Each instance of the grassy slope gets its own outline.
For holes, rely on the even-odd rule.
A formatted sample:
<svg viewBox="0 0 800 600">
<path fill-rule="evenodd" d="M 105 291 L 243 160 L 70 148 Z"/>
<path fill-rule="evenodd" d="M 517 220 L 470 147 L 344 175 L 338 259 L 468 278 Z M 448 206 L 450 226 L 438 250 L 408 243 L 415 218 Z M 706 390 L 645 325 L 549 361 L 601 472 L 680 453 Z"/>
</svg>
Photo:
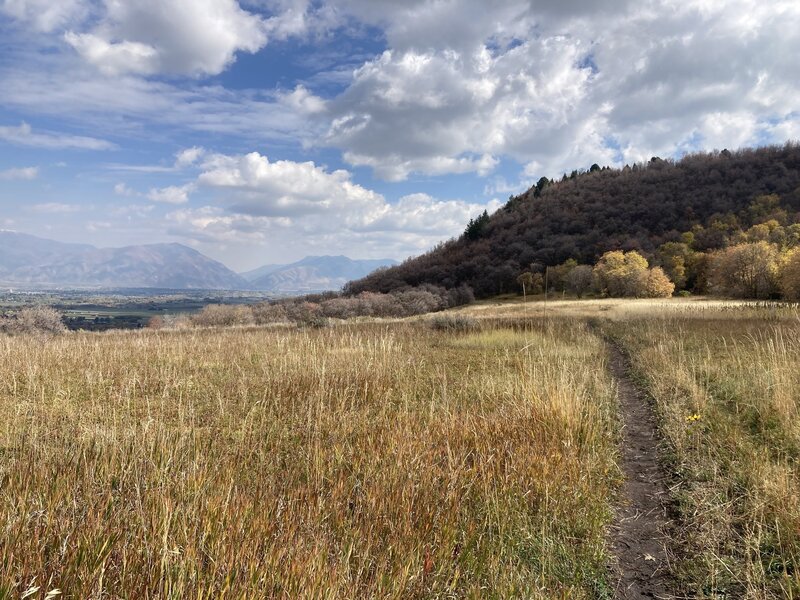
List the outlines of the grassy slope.
<svg viewBox="0 0 800 600">
<path fill-rule="evenodd" d="M 15 597 L 28 588 L 40 587 L 34 598 L 59 587 L 66 598 L 111 597 L 150 598 L 227 597 L 392 598 L 588 598 L 606 596 L 604 534 L 616 472 L 613 386 L 605 372 L 603 345 L 579 323 L 563 323 L 532 333 L 494 325 L 474 333 L 440 333 L 412 324 L 342 326 L 314 332 L 285 329 L 74 334 L 45 342 L 0 337 L 0 598 Z"/>
</svg>

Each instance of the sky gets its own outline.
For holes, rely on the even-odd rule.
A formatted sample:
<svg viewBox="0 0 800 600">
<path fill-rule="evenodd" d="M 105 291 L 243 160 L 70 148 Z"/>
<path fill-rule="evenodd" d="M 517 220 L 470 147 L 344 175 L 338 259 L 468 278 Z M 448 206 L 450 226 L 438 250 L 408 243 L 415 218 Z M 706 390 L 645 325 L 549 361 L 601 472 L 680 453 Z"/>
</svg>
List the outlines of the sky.
<svg viewBox="0 0 800 600">
<path fill-rule="evenodd" d="M 64 241 L 110 246 L 165 242 L 184 243 L 240 271 L 271 263 L 287 263 L 312 254 L 345 254 L 351 257 L 405 259 L 462 232 L 469 218 L 496 208 L 543 176 L 551 178 L 594 164 L 620 166 L 657 156 L 677 158 L 689 152 L 779 143 L 800 139 L 800 2 L 789 0 L 169 0 L 0 0 L 0 227 Z"/>
</svg>

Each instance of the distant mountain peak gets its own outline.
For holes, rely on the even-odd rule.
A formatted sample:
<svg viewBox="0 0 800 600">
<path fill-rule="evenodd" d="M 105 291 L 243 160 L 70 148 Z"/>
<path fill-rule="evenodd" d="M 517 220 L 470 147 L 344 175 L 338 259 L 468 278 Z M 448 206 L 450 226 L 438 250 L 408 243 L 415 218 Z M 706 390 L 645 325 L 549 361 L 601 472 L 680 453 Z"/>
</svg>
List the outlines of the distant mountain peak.
<svg viewBox="0 0 800 600">
<path fill-rule="evenodd" d="M 279 293 L 306 293 L 341 289 L 349 281 L 363 277 L 381 267 L 394 265 L 398 262 L 391 259 L 352 259 L 343 255 L 309 255 L 298 261 L 287 265 L 269 264 L 242 274 L 254 289 Z"/>
<path fill-rule="evenodd" d="M 90 245 L 65 243 L 16 232 L 0 231 L 0 280 L 6 283 L 68 287 L 145 287 L 168 289 L 242 289 L 248 286 L 246 281 L 219 262 L 209 258 L 193 248 L 174 242 L 112 248 L 96 248 Z"/>
</svg>

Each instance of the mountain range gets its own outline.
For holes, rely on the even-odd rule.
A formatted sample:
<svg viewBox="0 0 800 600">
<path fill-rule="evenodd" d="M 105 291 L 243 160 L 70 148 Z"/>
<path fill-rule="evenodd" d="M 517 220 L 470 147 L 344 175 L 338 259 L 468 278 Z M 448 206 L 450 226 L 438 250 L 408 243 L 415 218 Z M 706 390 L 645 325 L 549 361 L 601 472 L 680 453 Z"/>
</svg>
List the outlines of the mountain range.
<svg viewBox="0 0 800 600">
<path fill-rule="evenodd" d="M 0 231 L 0 281 L 5 283 L 70 287 L 105 287 L 128 288 L 146 287 L 168 289 L 241 289 L 247 287 L 247 282 L 237 274 L 221 264 L 188 247 L 176 243 L 143 245 L 114 248 L 99 248 L 84 244 L 64 243 L 12 231 Z"/>
<path fill-rule="evenodd" d="M 268 264 L 240 275 L 218 262 L 189 247 L 177 243 L 138 245 L 116 248 L 98 248 L 87 244 L 65 243 L 17 232 L 0 230 L 0 282 L 5 284 L 59 287 L 140 288 L 222 290 L 254 290 L 286 294 L 340 289 L 348 280 L 360 278 L 380 267 L 397 264 L 390 260 L 353 260 L 343 256 L 312 256 L 288 265 Z"/>
<path fill-rule="evenodd" d="M 397 262 L 390 259 L 356 260 L 341 255 L 337 256 L 309 256 L 297 262 L 285 265 L 269 264 L 240 275 L 248 281 L 251 289 L 281 293 L 302 293 L 341 289 L 348 281 L 361 278 L 383 267 L 395 266 Z"/>
</svg>

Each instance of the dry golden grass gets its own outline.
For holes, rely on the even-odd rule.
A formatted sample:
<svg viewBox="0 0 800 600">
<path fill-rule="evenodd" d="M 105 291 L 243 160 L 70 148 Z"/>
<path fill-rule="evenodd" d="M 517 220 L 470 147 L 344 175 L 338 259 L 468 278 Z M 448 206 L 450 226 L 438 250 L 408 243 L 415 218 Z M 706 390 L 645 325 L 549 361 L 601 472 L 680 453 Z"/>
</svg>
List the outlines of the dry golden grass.
<svg viewBox="0 0 800 600">
<path fill-rule="evenodd" d="M 674 493 L 680 519 L 677 543 L 683 556 L 678 571 L 689 594 L 702 598 L 800 598 L 800 419 L 800 326 L 795 307 L 722 306 L 705 314 L 654 319 L 634 319 L 616 324 L 612 329 L 629 351 L 638 373 L 656 400 L 677 478 Z"/>
<path fill-rule="evenodd" d="M 578 300 L 561 298 L 552 294 L 546 303 L 541 295 L 525 303 L 521 298 L 505 298 L 494 301 L 483 301 L 447 312 L 468 315 L 478 318 L 541 319 L 596 319 L 619 321 L 642 319 L 650 321 L 683 317 L 689 319 L 731 320 L 754 319 L 766 321 L 773 320 L 800 319 L 800 304 L 767 301 L 727 300 L 701 297 L 654 299 L 603 298 Z"/>
<path fill-rule="evenodd" d="M 614 388 L 604 368 L 604 345 L 579 322 L 565 321 L 529 330 L 485 323 L 481 329 L 462 333 L 436 331 L 422 323 L 362 324 L 317 330 L 264 328 L 67 335 L 51 340 L 0 338 L 0 598 L 42 598 L 57 589 L 67 598 L 591 598 L 608 596 L 604 534 L 617 477 Z"/>
</svg>

